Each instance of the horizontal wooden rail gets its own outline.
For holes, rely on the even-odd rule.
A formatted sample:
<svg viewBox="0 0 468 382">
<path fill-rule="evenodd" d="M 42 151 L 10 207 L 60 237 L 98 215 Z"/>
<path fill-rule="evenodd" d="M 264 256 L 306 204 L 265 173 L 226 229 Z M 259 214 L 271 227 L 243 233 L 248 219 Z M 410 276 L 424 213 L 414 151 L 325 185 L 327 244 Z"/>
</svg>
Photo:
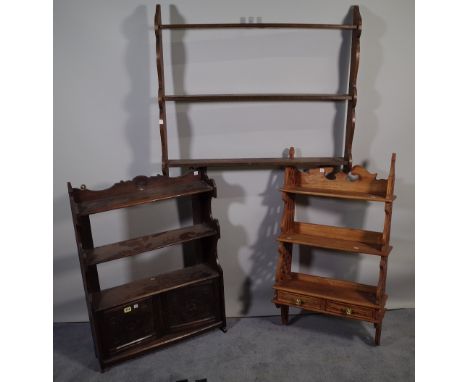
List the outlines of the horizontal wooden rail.
<svg viewBox="0 0 468 382">
<path fill-rule="evenodd" d="M 336 167 L 345 164 L 343 157 L 306 157 L 293 159 L 283 158 L 245 158 L 211 159 L 168 159 L 168 167 L 180 167 L 199 168 L 203 167 L 218 168 L 283 168 L 288 166 L 305 168 L 320 167 Z"/>
<path fill-rule="evenodd" d="M 161 29 L 171 29 L 175 30 L 179 29 L 261 29 L 265 28 L 272 29 L 317 29 L 340 30 L 352 30 L 357 29 L 357 25 L 341 24 L 320 24 L 298 23 L 214 23 L 210 24 L 168 24 L 160 25 Z"/>
<path fill-rule="evenodd" d="M 334 101 L 342 101 L 351 100 L 352 96 L 348 94 L 208 94 L 204 95 L 166 95 L 162 98 L 166 101 L 189 102 L 227 102 L 260 101 Z"/>
</svg>

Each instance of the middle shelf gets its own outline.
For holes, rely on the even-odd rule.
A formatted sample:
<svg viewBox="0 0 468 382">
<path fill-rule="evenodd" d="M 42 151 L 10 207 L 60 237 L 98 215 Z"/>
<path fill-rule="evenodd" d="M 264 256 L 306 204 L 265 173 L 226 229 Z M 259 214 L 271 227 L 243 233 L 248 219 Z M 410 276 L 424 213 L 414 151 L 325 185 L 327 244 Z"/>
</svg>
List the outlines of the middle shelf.
<svg viewBox="0 0 468 382">
<path fill-rule="evenodd" d="M 288 232 L 282 232 L 278 238 L 278 241 L 282 242 L 305 245 L 316 247 L 356 253 L 362 253 L 381 256 L 388 256 L 392 247 L 385 248 L 382 233 L 357 229 L 298 222 L 294 222 L 293 229 Z"/>
<path fill-rule="evenodd" d="M 93 265 L 115 260 L 122 258 L 131 256 L 176 244 L 181 244 L 189 241 L 211 236 L 217 235 L 216 228 L 208 224 L 197 224 L 192 226 L 139 237 L 90 249 L 85 251 L 86 264 Z"/>
</svg>

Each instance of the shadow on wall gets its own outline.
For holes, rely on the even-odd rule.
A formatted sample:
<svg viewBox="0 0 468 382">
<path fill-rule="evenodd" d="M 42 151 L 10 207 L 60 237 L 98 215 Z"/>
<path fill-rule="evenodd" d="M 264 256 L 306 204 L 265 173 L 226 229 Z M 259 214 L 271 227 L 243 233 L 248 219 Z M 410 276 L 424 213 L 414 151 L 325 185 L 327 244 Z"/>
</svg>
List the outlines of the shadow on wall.
<svg viewBox="0 0 468 382">
<path fill-rule="evenodd" d="M 360 6 L 360 10 L 363 17 L 363 31 L 361 37 L 361 57 L 357 80 L 358 97 L 356 115 L 356 124 L 353 147 L 359 146 L 359 152 L 364 153 L 362 166 L 367 168 L 369 158 L 371 154 L 370 149 L 378 130 L 378 119 L 376 113 L 381 101 L 380 95 L 376 89 L 377 76 L 383 61 L 383 52 L 380 41 L 386 29 L 384 20 L 371 12 L 368 8 Z M 299 246 L 299 270 L 307 270 L 313 266 L 328 274 L 332 270 L 332 277 L 350 279 L 357 278 L 359 271 L 359 255 L 353 254 L 345 254 L 331 251 L 319 250 L 313 251 L 310 247 Z M 367 202 L 361 202 L 347 203 L 339 200 L 313 199 L 298 198 L 298 205 L 306 207 L 310 205 L 317 210 L 322 210 L 340 216 L 340 225 L 359 228 L 365 224 Z M 351 34 L 343 31 L 343 42 L 339 59 L 339 71 L 340 79 L 339 92 L 347 91 L 349 77 L 341 75 L 348 72 L 350 58 Z M 346 104 L 337 103 L 334 127 L 335 155 L 342 155 L 344 131 L 346 120 Z M 365 60 L 366 65 L 363 69 L 362 46 L 366 47 L 365 55 L 372 55 L 372 59 Z M 361 112 L 359 97 L 366 99 L 366 109 Z M 352 23 L 352 12 L 350 11 L 343 22 Z M 379 176 L 387 177 L 389 168 L 387 168 Z M 322 256 L 315 257 L 316 252 Z M 372 33 L 365 32 L 372 29 Z M 364 72 L 365 76 L 359 74 Z"/>
<path fill-rule="evenodd" d="M 125 19 L 122 25 L 122 33 L 126 42 L 125 62 L 130 85 L 130 91 L 125 99 L 124 106 L 128 116 L 126 124 L 126 136 L 133 157 L 128 170 L 130 178 L 140 175 L 153 175 L 157 172 L 151 161 L 151 149 L 153 145 L 151 130 L 152 129 L 150 113 L 152 100 L 151 93 L 152 84 L 150 75 L 152 68 L 149 47 L 153 42 L 149 39 L 154 32 L 150 31 L 148 27 L 148 11 L 146 5 L 138 5 L 133 13 Z M 167 225 L 173 221 L 165 221 L 168 214 L 164 212 L 171 208 L 171 204 L 164 202 L 126 209 L 127 237 L 131 238 L 168 229 Z M 165 271 L 168 266 L 168 257 L 158 253 L 154 253 L 150 256 L 136 256 L 128 259 L 129 269 L 129 279 L 133 280 L 148 276 L 148 272 L 160 273 Z"/>
<path fill-rule="evenodd" d="M 372 143 L 376 136 L 379 129 L 379 121 L 376 113 L 381 103 L 381 96 L 377 90 L 376 82 L 383 63 L 383 49 L 380 41 L 386 30 L 386 23 L 382 18 L 370 11 L 370 9 L 364 6 L 360 6 L 360 10 L 363 20 L 361 39 L 360 65 L 358 70 L 357 83 L 358 94 L 356 110 L 356 126 L 353 147 L 359 147 L 359 152 L 363 153 L 363 157 L 358 160 L 365 161 L 370 160 Z M 365 103 L 366 109 L 360 109 L 361 103 Z M 393 151 L 390 147 L 388 153 L 388 159 Z M 360 100 L 365 99 L 365 102 L 360 102 Z M 366 57 L 365 61 L 362 57 Z"/>
<path fill-rule="evenodd" d="M 245 193 L 243 188 L 238 185 L 229 184 L 219 173 L 210 171 L 207 175 L 214 179 L 218 190 L 218 198 L 222 197 L 222 202 L 218 204 L 217 200 L 213 200 L 213 217 L 220 221 L 221 238 L 218 244 L 218 256 L 224 271 L 224 277 L 226 301 L 230 301 L 231 286 L 242 272 L 237 260 L 239 248 L 247 243 L 247 235 L 245 229 L 241 226 L 232 224 L 227 216 L 232 203 L 243 202 Z M 186 64 L 186 50 L 184 42 L 185 30 L 171 30 L 170 35 L 170 48 L 171 60 L 173 67 L 177 66 L 177 75 L 172 70 L 174 94 L 186 94 L 185 78 Z M 175 120 L 179 142 L 179 152 L 181 158 L 192 158 L 192 150 L 191 145 L 193 133 L 193 127 L 189 117 L 191 103 L 175 103 Z M 178 205 L 179 220 L 184 221 L 192 217 L 190 201 L 180 199 Z M 174 5 L 169 6 L 169 23 L 174 24 L 182 24 L 187 23 L 185 19 Z M 192 256 L 192 247 L 184 246 L 184 265 L 190 265 Z"/>
<path fill-rule="evenodd" d="M 192 129 L 188 115 L 190 103 L 175 103 L 175 122 L 179 139 L 179 151 L 182 158 L 190 158 L 190 145 L 192 133 Z M 174 30 L 170 32 L 170 52 L 172 63 L 184 66 L 186 62 L 186 51 L 183 42 L 184 35 L 186 34 L 185 30 Z M 177 208 L 179 220 L 184 221 L 192 218 L 192 206 L 190 198 L 177 199 Z M 185 94 L 185 71 L 182 69 L 178 75 L 173 77 L 174 94 Z M 188 266 L 193 263 L 194 249 L 190 242 L 182 245 L 183 251 L 184 266 Z M 174 5 L 170 5 L 169 10 L 169 22 L 172 24 L 184 24 L 185 20 Z M 188 137 L 187 141 L 179 137 Z M 181 169 L 182 174 L 185 169 Z"/>
<path fill-rule="evenodd" d="M 342 41 L 339 53 L 338 62 L 338 76 L 339 80 L 337 94 L 344 94 L 348 92 L 349 74 L 352 32 L 343 30 L 341 34 L 342 38 Z M 344 140 L 347 106 L 347 102 L 335 102 L 336 113 L 333 124 L 333 138 L 334 148 L 333 155 L 339 157 L 343 156 L 344 148 Z M 351 7 L 348 14 L 343 20 L 343 24 L 351 24 L 353 13 Z"/>
<path fill-rule="evenodd" d="M 240 313 L 245 316 L 249 313 L 254 302 L 260 304 L 269 303 L 272 298 L 272 287 L 274 283 L 278 247 L 276 239 L 280 232 L 280 224 L 283 210 L 282 205 L 281 195 L 278 189 L 283 185 L 283 172 L 277 170 L 270 173 L 265 191 L 260 195 L 263 196 L 262 205 L 267 207 L 267 212 L 262 220 L 256 236 L 257 240 L 251 248 L 251 256 L 252 268 L 250 274 L 245 277 L 239 297 L 239 300 L 242 305 Z"/>
</svg>

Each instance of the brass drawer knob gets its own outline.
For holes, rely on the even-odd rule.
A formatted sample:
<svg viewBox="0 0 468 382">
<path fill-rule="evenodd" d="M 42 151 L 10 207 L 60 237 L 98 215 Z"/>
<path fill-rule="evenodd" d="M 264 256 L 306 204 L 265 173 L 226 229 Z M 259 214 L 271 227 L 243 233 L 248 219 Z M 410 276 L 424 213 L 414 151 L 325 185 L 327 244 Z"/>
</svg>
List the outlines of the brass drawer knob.
<svg viewBox="0 0 468 382">
<path fill-rule="evenodd" d="M 296 298 L 295 303 L 298 305 L 302 305 L 303 301 L 299 298 Z"/>
<path fill-rule="evenodd" d="M 347 307 L 348 308 L 344 308 L 343 311 L 346 315 L 351 315 L 353 313 L 351 308 Z"/>
</svg>

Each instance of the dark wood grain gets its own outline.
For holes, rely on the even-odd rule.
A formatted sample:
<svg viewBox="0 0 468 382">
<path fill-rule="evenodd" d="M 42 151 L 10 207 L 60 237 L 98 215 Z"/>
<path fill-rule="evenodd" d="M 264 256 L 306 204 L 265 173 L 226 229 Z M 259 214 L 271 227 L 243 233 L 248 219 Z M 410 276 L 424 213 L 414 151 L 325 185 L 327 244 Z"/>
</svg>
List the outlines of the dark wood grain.
<svg viewBox="0 0 468 382">
<path fill-rule="evenodd" d="M 136 356 L 150 350 L 216 327 L 226 331 L 223 273 L 217 257 L 217 245 L 220 235 L 219 223 L 211 215 L 211 199 L 216 196 L 216 186 L 213 180 L 208 178 L 205 167 L 178 177 L 158 176 L 139 176 L 130 181 L 122 181 L 104 190 L 90 190 L 84 185 L 75 189 L 68 182 L 68 190 L 86 299 L 96 354 L 102 370 L 113 364 Z M 94 248 L 89 214 L 181 197 L 186 195 L 193 205 L 193 226 L 186 227 L 130 239 Z M 184 263 L 185 268 L 106 289 L 101 291 L 97 269 L 98 264 L 172 245 L 190 242 L 194 245 L 190 258 L 194 259 L 193 264 Z"/>
<path fill-rule="evenodd" d="M 184 197 L 204 193 L 208 193 L 213 192 L 213 187 L 203 179 L 200 174 L 196 175 L 189 173 L 183 176 L 175 178 L 170 178 L 162 176 L 149 177 L 139 176 L 130 181 L 122 181 L 105 190 L 93 191 L 93 190 L 73 188 L 72 193 L 74 203 L 73 208 L 81 215 L 85 215 L 98 213 L 116 209 L 140 205 L 173 198 Z"/>
<path fill-rule="evenodd" d="M 218 168 L 282 168 L 290 166 L 304 168 L 308 168 L 328 166 L 339 166 L 344 163 L 344 159 L 339 157 L 306 157 L 293 159 L 285 158 L 234 158 L 212 159 L 171 159 L 167 162 L 169 167 L 178 167 L 197 168 L 201 167 Z"/>
<path fill-rule="evenodd" d="M 86 260 L 88 265 L 97 264 L 115 260 L 126 257 L 131 256 L 161 248 L 211 236 L 218 235 L 218 231 L 214 227 L 207 224 L 198 224 L 193 226 L 163 232 L 131 239 L 98 247 L 90 250 L 85 251 L 86 255 Z"/>
<path fill-rule="evenodd" d="M 166 117 L 165 92 L 164 66 L 163 49 L 163 40 L 161 22 L 161 7 L 157 3 L 154 21 L 156 42 L 156 59 L 158 78 L 158 96 L 159 118 L 158 122 L 159 126 L 161 142 L 162 164 L 162 171 L 163 175 L 169 175 L 169 171 L 167 165 L 168 154 L 167 131 L 166 123 L 167 121 Z"/>
<path fill-rule="evenodd" d="M 140 356 L 148 352 L 180 341 L 192 336 L 201 334 L 213 329 L 222 327 L 223 323 L 220 319 L 220 321 L 211 323 L 207 325 L 201 326 L 194 328 L 190 331 L 179 332 L 175 333 L 168 333 L 161 337 L 153 337 L 146 341 L 139 343 L 132 347 L 127 348 L 104 359 L 103 362 L 103 367 L 107 368 L 117 363 Z"/>
<path fill-rule="evenodd" d="M 352 147 L 356 121 L 357 88 L 357 77 L 359 65 L 360 53 L 360 38 L 362 30 L 362 20 L 358 6 L 353 6 L 352 10 L 353 14 L 353 23 L 354 27 L 352 34 L 351 51 L 350 58 L 348 91 L 352 98 L 348 102 L 345 130 L 345 139 L 344 156 L 347 163 L 345 167 L 346 173 L 352 166 Z"/>
<path fill-rule="evenodd" d="M 345 94 L 200 94 L 198 95 L 166 95 L 164 98 L 165 101 L 190 102 L 247 102 L 260 101 L 264 102 L 285 101 L 344 101 L 352 99 L 351 95 Z"/>
<path fill-rule="evenodd" d="M 187 29 L 320 29 L 343 30 L 352 30 L 356 28 L 356 26 L 352 24 L 321 24 L 299 23 L 213 23 L 209 24 L 165 24 L 161 25 L 162 29 L 174 30 Z"/>
<path fill-rule="evenodd" d="M 126 304 L 133 301 L 193 284 L 219 277 L 219 273 L 203 263 L 194 266 L 139 280 L 130 283 L 104 290 L 98 293 L 93 294 L 93 304 L 96 311 L 103 310 Z"/>
</svg>

